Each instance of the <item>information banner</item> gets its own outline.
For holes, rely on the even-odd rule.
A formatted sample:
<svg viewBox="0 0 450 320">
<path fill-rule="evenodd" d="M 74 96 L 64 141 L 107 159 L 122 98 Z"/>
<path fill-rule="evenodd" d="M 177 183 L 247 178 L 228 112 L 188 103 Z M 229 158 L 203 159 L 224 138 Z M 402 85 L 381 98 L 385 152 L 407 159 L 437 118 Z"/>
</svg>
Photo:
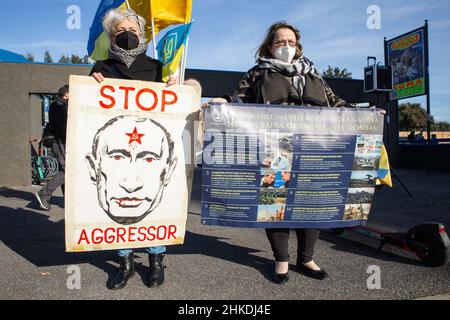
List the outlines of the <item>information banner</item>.
<svg viewBox="0 0 450 320">
<path fill-rule="evenodd" d="M 356 109 L 238 104 L 211 104 L 205 111 L 205 130 L 202 181 L 202 203 L 201 218 L 202 224 L 254 228 L 327 228 L 350 227 L 364 224 L 368 217 L 372 203 L 382 145 L 383 117 L 377 110 L 366 110 Z"/>
<path fill-rule="evenodd" d="M 71 76 L 67 134 L 65 214 L 66 248 L 68 252 L 135 248 L 181 244 L 184 240 L 189 195 L 188 187 L 192 182 L 188 168 L 193 166 L 186 157 L 182 138 L 186 129 L 192 136 L 193 126 L 187 129 L 188 118 L 199 108 L 200 97 L 193 87 L 176 85 L 168 87 L 163 83 L 110 79 L 99 84 L 91 77 Z"/>
</svg>

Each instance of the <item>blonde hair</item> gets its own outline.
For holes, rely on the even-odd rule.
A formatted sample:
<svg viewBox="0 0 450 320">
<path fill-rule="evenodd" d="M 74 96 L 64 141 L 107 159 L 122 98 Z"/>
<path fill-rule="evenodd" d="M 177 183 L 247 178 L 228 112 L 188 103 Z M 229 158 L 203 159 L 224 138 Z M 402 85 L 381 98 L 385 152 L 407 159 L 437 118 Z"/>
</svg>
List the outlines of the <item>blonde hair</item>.
<svg viewBox="0 0 450 320">
<path fill-rule="evenodd" d="M 132 10 L 128 10 L 128 9 L 124 11 L 119 9 L 111 9 L 106 13 L 102 23 L 104 31 L 107 33 L 109 40 L 111 37 L 111 35 L 115 33 L 117 25 L 126 19 L 132 20 L 138 24 L 140 29 L 140 41 L 141 43 L 145 42 L 145 26 L 146 22 L 144 18 Z"/>
</svg>

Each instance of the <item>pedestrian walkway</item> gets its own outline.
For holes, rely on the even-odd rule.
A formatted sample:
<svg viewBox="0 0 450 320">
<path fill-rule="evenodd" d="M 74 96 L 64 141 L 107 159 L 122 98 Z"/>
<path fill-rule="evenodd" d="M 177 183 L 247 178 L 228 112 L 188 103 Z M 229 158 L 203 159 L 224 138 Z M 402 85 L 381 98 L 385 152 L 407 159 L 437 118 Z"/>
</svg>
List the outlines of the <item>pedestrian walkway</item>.
<svg viewBox="0 0 450 320">
<path fill-rule="evenodd" d="M 162 287 L 149 289 L 143 283 L 148 263 L 146 253 L 137 253 L 137 274 L 122 291 L 110 291 L 105 286 L 107 279 L 115 272 L 118 262 L 114 252 L 64 253 L 64 214 L 62 194 L 58 191 L 52 201 L 52 210 L 48 212 L 38 210 L 33 194 L 40 189 L 34 186 L 0 189 L 0 257 L 2 273 L 0 280 L 0 299 L 238 299 L 320 299 L 407 299 L 448 297 L 450 292 L 450 266 L 435 268 L 426 267 L 416 258 L 386 252 L 378 253 L 371 244 L 346 236 L 337 236 L 329 232 L 323 232 L 317 246 L 315 259 L 330 275 L 329 279 L 319 281 L 308 278 L 294 271 L 291 264 L 290 281 L 285 285 L 276 285 L 269 280 L 273 264 L 270 248 L 264 230 L 215 227 L 200 225 L 199 171 L 197 171 L 189 215 L 185 245 L 170 247 L 166 259 L 166 281 Z M 424 172 L 398 170 L 398 174 L 414 196 L 410 199 L 394 178 L 394 188 L 385 187 L 375 193 L 375 201 L 369 221 L 407 228 L 415 224 L 433 220 L 443 222 L 450 231 L 450 174 L 435 173 L 428 175 Z M 367 284 L 372 265 L 380 268 L 381 288 L 369 290 Z M 81 290 L 70 289 L 70 276 L 79 271 L 81 278 Z M 295 235 L 291 234 L 291 263 L 295 263 Z"/>
</svg>

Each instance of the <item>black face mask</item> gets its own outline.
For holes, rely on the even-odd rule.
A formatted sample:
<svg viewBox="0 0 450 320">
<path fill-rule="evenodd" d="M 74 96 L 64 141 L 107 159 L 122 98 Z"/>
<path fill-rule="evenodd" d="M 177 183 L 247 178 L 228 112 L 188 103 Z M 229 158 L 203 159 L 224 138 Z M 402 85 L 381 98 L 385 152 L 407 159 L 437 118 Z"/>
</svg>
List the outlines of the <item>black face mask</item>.
<svg viewBox="0 0 450 320">
<path fill-rule="evenodd" d="M 125 31 L 117 35 L 115 41 L 117 46 L 125 50 L 127 50 L 136 49 L 139 45 L 140 42 L 138 36 L 134 34 L 135 33 L 129 31 Z"/>
</svg>

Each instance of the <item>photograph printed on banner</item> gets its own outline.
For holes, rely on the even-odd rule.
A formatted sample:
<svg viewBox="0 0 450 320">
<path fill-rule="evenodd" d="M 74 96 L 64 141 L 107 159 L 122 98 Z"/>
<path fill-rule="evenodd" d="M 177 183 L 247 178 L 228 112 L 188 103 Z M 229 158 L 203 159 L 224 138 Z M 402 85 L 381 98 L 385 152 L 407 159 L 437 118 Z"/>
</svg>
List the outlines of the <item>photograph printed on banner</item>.
<svg viewBox="0 0 450 320">
<path fill-rule="evenodd" d="M 260 205 L 258 208 L 257 221 L 264 222 L 277 222 L 284 221 L 285 219 L 285 205 L 283 204 L 275 204 L 271 205 Z"/>
<path fill-rule="evenodd" d="M 354 157 L 352 171 L 374 171 L 378 169 L 379 165 L 379 158 L 381 154 L 382 142 L 382 135 L 358 135 L 357 137 L 355 153 Z"/>
<path fill-rule="evenodd" d="M 344 210 L 343 220 L 358 220 L 362 219 L 367 220 L 374 194 L 374 188 L 350 188 L 348 192 L 346 203 Z"/>
<path fill-rule="evenodd" d="M 344 211 L 344 215 L 343 220 L 366 220 L 368 219 L 369 211 L 370 213 L 371 204 L 349 204 L 351 205 L 346 205 Z"/>
<path fill-rule="evenodd" d="M 359 204 L 372 203 L 373 198 L 374 194 L 374 188 L 350 188 L 349 190 L 348 188 L 348 193 L 347 197 L 346 204 Z"/>
<path fill-rule="evenodd" d="M 264 158 L 262 162 L 261 177 L 261 181 L 260 188 L 288 188 L 291 174 L 293 155 L 293 134 L 281 133 L 274 131 L 265 133 L 264 139 Z"/>
<path fill-rule="evenodd" d="M 287 188 L 289 187 L 289 183 L 291 179 L 291 173 L 290 171 L 280 170 L 279 171 L 270 169 L 261 169 L 261 176 L 260 187 L 263 188 Z"/>
<path fill-rule="evenodd" d="M 270 131 L 265 133 L 263 145 L 264 151 L 264 159 L 262 160 L 262 164 L 263 168 L 269 168 L 275 171 L 291 171 L 292 162 L 293 158 L 293 133 L 282 133 L 275 131 Z"/>
<path fill-rule="evenodd" d="M 378 176 L 377 171 L 353 171 L 351 175 L 350 186 L 350 188 L 366 188 L 375 187 L 375 180 Z"/>
<path fill-rule="evenodd" d="M 259 201 L 259 205 L 267 205 L 282 204 L 286 204 L 287 193 L 287 189 L 271 189 L 261 188 L 260 190 Z"/>
</svg>

